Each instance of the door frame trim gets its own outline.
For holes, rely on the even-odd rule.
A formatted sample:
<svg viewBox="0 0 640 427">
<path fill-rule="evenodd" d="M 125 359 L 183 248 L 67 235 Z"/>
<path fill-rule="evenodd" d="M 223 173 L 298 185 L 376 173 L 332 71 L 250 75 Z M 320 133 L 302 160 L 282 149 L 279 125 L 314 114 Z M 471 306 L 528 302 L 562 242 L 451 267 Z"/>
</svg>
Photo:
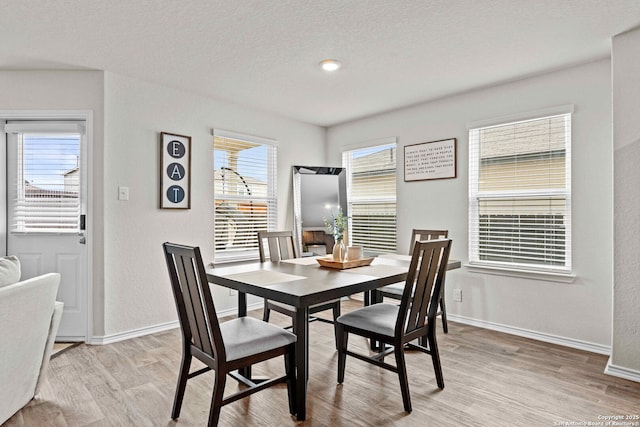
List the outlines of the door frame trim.
<svg viewBox="0 0 640 427">
<path fill-rule="evenodd" d="M 86 186 L 87 190 L 86 199 L 86 213 L 87 223 L 85 234 L 88 242 L 87 247 L 86 272 L 87 276 L 86 303 L 87 310 L 86 329 L 84 335 L 84 343 L 92 342 L 93 336 L 93 235 L 93 187 L 93 172 L 94 168 L 93 155 L 93 125 L 94 114 L 93 110 L 0 110 L 0 122 L 10 120 L 83 120 L 86 124 L 85 134 L 86 138 Z"/>
</svg>

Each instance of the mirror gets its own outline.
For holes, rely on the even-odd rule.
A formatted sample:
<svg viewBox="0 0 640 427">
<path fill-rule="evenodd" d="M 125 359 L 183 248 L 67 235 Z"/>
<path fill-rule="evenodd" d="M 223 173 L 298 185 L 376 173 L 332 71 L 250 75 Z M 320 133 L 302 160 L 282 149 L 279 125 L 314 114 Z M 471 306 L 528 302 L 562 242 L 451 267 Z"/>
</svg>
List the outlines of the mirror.
<svg viewBox="0 0 640 427">
<path fill-rule="evenodd" d="M 343 213 L 347 215 L 346 178 L 346 172 L 345 168 L 335 167 L 293 166 L 294 231 L 298 242 L 302 247 L 301 253 L 319 255 L 323 255 L 331 252 L 333 245 L 333 237 L 326 233 L 324 219 L 337 215 L 338 210 L 342 209 Z"/>
</svg>

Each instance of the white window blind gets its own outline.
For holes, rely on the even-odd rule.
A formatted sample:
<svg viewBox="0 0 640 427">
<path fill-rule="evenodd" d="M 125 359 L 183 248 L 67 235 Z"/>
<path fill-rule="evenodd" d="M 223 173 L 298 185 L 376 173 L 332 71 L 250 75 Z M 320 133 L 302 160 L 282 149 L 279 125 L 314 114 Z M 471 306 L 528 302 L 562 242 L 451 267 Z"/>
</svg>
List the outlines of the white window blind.
<svg viewBox="0 0 640 427">
<path fill-rule="evenodd" d="M 571 193 L 570 170 L 571 114 L 556 114 L 549 116 L 482 127 L 472 127 L 469 131 L 469 259 L 471 264 L 518 269 L 569 273 L 571 269 Z"/>
<path fill-rule="evenodd" d="M 254 259 L 258 257 L 258 249 L 257 232 L 261 230 L 274 231 L 276 226 L 276 143 L 269 140 L 221 131 L 214 131 L 214 180 L 215 196 L 214 231 L 215 249 L 214 256 L 215 262 L 235 261 L 245 259 Z"/>
<path fill-rule="evenodd" d="M 361 245 L 368 255 L 373 255 L 396 251 L 396 143 L 380 145 L 343 152 L 343 165 L 347 170 L 347 184 L 348 214 L 350 218 L 349 237 L 349 245 Z"/>
<path fill-rule="evenodd" d="M 61 233 L 78 231 L 81 211 L 80 178 L 80 157 L 81 143 L 84 133 L 84 126 L 78 123 L 20 122 L 10 122 L 5 125 L 5 132 L 15 135 L 16 152 L 15 163 L 16 176 L 8 181 L 16 183 L 9 191 L 10 202 L 9 229 L 13 232 L 50 232 Z"/>
</svg>

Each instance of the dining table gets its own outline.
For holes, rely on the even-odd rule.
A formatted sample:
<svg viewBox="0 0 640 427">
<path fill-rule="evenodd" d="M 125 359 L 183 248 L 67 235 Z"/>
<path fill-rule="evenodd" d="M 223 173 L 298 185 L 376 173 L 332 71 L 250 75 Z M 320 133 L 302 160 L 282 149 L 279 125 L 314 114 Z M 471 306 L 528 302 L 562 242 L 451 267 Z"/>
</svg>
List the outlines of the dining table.
<svg viewBox="0 0 640 427">
<path fill-rule="evenodd" d="M 365 295 L 381 287 L 406 280 L 411 257 L 400 255 L 375 256 L 370 264 L 351 268 L 343 269 L 320 266 L 316 257 L 304 257 L 272 262 L 252 262 L 206 269 L 209 283 L 229 288 L 238 291 L 238 317 L 247 316 L 247 293 L 296 307 L 296 312 L 293 332 L 296 336 L 296 382 L 295 413 L 297 420 L 304 420 L 306 416 L 307 386 L 309 375 L 309 307 L 316 304 L 364 292 Z M 449 259 L 448 270 L 461 267 L 460 261 Z M 240 373 L 245 376 L 251 376 L 249 368 Z"/>
</svg>

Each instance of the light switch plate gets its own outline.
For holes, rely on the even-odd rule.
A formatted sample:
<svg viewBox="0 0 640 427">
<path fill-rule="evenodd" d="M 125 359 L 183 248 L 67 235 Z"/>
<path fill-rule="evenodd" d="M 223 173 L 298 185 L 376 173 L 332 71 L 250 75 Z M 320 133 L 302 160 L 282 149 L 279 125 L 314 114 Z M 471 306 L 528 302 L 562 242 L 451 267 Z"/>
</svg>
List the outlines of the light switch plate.
<svg viewBox="0 0 640 427">
<path fill-rule="evenodd" d="M 118 187 L 118 200 L 123 201 L 128 201 L 129 199 L 129 189 L 128 187 L 124 187 L 120 186 L 122 187 Z"/>
</svg>

